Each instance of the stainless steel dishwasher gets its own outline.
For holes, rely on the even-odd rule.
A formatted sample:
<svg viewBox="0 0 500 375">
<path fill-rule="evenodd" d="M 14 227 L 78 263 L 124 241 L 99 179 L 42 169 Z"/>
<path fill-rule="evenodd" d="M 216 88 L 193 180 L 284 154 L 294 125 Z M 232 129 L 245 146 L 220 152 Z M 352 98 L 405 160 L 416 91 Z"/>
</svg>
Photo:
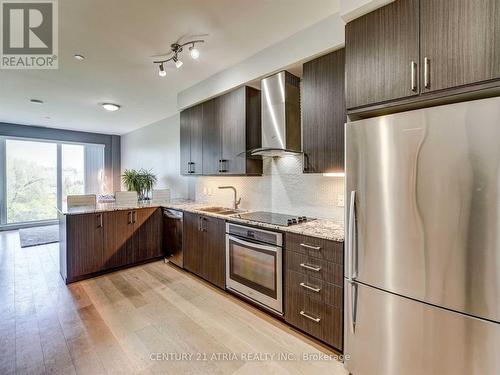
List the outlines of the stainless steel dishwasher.
<svg viewBox="0 0 500 375">
<path fill-rule="evenodd" d="M 181 211 L 165 208 L 163 211 L 164 241 L 164 246 L 167 260 L 178 266 L 183 268 L 183 239 L 182 241 L 183 233 L 183 212 Z"/>
</svg>

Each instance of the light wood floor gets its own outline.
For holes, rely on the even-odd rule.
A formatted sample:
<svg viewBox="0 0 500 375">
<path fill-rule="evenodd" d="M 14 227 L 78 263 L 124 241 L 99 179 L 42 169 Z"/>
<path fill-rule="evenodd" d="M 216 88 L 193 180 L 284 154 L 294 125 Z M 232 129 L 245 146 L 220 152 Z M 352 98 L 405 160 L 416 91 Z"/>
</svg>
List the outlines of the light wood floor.
<svg viewBox="0 0 500 375">
<path fill-rule="evenodd" d="M 21 249 L 17 232 L 0 232 L 0 374 L 225 374 L 346 374 L 341 363 L 334 360 L 303 360 L 303 354 L 334 354 L 300 335 L 287 326 L 231 296 L 221 292 L 187 273 L 160 261 L 65 286 L 58 272 L 58 243 Z M 289 360 L 267 359 L 263 356 L 279 355 L 288 353 Z M 192 355 L 190 359 L 168 358 L 168 353 Z"/>
</svg>

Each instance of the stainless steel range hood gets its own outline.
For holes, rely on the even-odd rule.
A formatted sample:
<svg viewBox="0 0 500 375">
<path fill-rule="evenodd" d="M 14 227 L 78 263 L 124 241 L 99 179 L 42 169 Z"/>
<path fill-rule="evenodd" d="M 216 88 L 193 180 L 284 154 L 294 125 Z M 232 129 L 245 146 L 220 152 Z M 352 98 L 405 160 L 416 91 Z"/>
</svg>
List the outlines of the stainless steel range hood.
<svg viewBox="0 0 500 375">
<path fill-rule="evenodd" d="M 275 157 L 301 153 L 301 132 L 300 109 L 300 79 L 287 71 L 283 71 L 266 78 L 261 81 L 262 121 L 262 147 L 248 152 L 251 156 L 255 155 Z"/>
</svg>

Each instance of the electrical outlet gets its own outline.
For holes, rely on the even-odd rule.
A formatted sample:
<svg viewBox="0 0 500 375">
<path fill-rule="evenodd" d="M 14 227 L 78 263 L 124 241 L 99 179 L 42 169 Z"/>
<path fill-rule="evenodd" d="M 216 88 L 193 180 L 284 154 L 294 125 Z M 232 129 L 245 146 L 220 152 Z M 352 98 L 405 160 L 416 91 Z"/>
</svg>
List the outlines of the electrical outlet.
<svg viewBox="0 0 500 375">
<path fill-rule="evenodd" d="M 344 194 L 342 193 L 338 193 L 337 196 L 337 206 L 340 207 L 344 207 L 345 205 L 344 198 Z"/>
</svg>

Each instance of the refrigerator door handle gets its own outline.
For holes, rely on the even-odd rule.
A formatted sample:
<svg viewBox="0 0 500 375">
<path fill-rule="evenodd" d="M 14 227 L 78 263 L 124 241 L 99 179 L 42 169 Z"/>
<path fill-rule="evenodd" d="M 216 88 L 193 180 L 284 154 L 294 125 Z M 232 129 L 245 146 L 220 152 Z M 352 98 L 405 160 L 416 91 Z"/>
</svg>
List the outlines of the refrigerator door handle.
<svg viewBox="0 0 500 375">
<path fill-rule="evenodd" d="M 355 282 L 351 280 L 347 280 L 350 285 L 351 291 L 351 302 L 350 300 L 351 306 L 351 312 L 350 316 L 351 322 L 350 321 L 351 331 L 354 335 L 355 334 L 357 315 L 357 311 L 358 289 L 358 284 Z"/>
<path fill-rule="evenodd" d="M 349 214 L 348 233 L 348 237 L 349 271 L 349 278 L 353 280 L 357 278 L 357 249 L 356 226 L 356 209 L 355 205 L 356 199 L 356 191 L 352 190 L 350 195 Z"/>
</svg>

